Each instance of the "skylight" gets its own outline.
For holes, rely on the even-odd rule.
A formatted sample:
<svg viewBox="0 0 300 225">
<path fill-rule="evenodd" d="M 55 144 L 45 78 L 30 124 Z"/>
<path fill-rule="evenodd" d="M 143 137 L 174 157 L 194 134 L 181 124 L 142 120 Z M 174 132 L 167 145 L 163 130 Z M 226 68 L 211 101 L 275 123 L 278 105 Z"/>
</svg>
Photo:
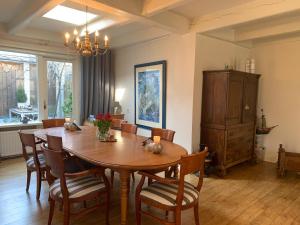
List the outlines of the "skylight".
<svg viewBox="0 0 300 225">
<path fill-rule="evenodd" d="M 44 15 L 43 16 L 43 17 L 51 19 L 69 23 L 79 26 L 84 25 L 86 22 L 86 12 L 63 6 L 59 5 L 58 5 Z M 91 13 L 87 13 L 87 20 L 88 22 L 97 17 L 97 15 Z"/>
</svg>

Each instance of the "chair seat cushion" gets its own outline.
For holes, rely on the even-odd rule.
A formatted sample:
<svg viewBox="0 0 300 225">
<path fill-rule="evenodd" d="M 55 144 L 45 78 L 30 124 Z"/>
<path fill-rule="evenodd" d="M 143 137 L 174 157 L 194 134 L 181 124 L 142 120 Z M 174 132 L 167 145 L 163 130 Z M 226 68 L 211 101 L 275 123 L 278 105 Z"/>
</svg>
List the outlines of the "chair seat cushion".
<svg viewBox="0 0 300 225">
<path fill-rule="evenodd" d="M 165 184 L 157 182 L 152 183 L 152 184 L 145 188 L 143 188 L 140 195 L 143 197 L 147 198 L 164 205 L 171 206 L 176 206 L 176 201 L 178 190 L 178 185 L 176 184 Z M 185 182 L 184 187 L 184 194 L 183 198 L 182 205 L 188 205 L 198 200 L 199 192 L 195 189 L 193 185 L 187 182 Z"/>
<path fill-rule="evenodd" d="M 69 197 L 70 199 L 79 198 L 86 195 L 105 189 L 105 184 L 98 179 L 94 177 L 89 176 L 87 177 L 82 177 L 70 179 L 67 178 L 66 181 L 67 188 L 69 192 Z M 57 179 L 50 187 L 50 193 L 52 197 L 56 199 L 61 198 L 63 198 L 60 183 L 60 179 Z"/>
<path fill-rule="evenodd" d="M 38 159 L 40 163 L 40 167 L 44 167 L 46 166 L 46 162 L 45 159 L 44 154 L 40 153 L 39 155 L 38 153 Z M 35 168 L 35 165 L 33 156 L 31 156 L 26 162 L 27 166 L 31 168 Z"/>
</svg>

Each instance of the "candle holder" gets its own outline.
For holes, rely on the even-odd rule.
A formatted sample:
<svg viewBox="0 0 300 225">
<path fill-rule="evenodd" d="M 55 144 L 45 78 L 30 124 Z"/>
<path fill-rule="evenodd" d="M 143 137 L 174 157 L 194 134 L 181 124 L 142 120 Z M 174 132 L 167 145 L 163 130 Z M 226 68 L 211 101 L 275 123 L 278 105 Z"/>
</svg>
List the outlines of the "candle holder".
<svg viewBox="0 0 300 225">
<path fill-rule="evenodd" d="M 163 145 L 160 143 L 154 143 L 154 144 L 152 148 L 152 152 L 155 154 L 160 154 L 163 150 Z"/>
</svg>

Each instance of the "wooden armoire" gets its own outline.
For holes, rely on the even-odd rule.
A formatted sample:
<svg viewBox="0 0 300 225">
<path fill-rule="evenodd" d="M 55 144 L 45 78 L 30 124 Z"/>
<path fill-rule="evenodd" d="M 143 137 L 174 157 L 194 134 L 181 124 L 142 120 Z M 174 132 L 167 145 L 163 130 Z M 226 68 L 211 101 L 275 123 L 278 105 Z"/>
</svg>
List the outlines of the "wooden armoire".
<svg viewBox="0 0 300 225">
<path fill-rule="evenodd" d="M 221 70 L 217 71 L 203 71 L 202 113 L 201 124 L 201 144 L 207 145 L 213 157 L 213 163 L 218 169 L 220 175 L 226 175 L 226 169 L 242 162 L 252 159 L 254 155 L 255 134 L 257 103 L 258 81 L 261 75 L 232 70 Z"/>
</svg>

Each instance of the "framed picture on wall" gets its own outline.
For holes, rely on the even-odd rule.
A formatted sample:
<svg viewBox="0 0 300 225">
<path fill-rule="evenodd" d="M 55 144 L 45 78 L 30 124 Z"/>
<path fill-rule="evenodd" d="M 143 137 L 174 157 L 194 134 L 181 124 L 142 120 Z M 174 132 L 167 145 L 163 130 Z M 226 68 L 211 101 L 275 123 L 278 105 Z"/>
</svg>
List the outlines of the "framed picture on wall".
<svg viewBox="0 0 300 225">
<path fill-rule="evenodd" d="M 166 61 L 157 61 L 154 62 L 136 65 L 134 66 L 135 74 L 135 123 L 140 127 L 144 128 L 149 129 L 153 127 L 158 128 L 166 128 Z"/>
</svg>

